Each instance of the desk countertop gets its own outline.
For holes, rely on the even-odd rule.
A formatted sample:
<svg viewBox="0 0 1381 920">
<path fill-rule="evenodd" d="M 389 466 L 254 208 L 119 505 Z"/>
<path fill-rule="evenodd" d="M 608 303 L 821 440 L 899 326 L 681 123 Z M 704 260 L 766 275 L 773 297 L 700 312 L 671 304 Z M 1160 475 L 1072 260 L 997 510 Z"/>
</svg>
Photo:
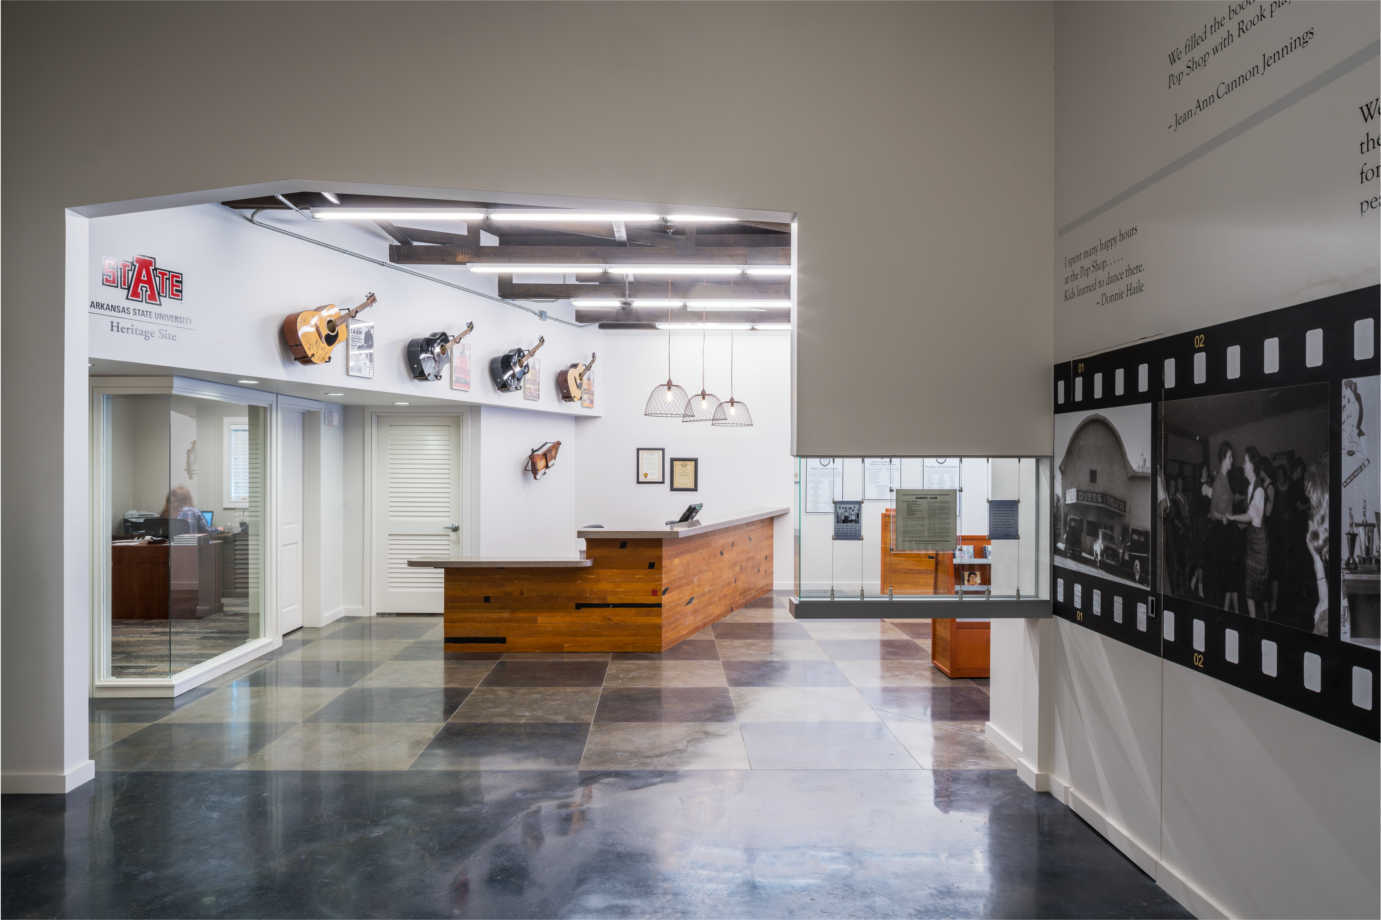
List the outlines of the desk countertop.
<svg viewBox="0 0 1381 920">
<path fill-rule="evenodd" d="M 672 540 L 689 538 L 765 519 L 778 517 L 788 514 L 790 509 L 785 507 L 772 508 L 762 508 L 723 517 L 702 517 L 698 526 L 690 527 L 679 525 L 675 527 L 664 525 L 656 528 L 612 527 L 586 527 L 577 531 L 577 537 L 588 539 L 647 540 Z"/>
</svg>

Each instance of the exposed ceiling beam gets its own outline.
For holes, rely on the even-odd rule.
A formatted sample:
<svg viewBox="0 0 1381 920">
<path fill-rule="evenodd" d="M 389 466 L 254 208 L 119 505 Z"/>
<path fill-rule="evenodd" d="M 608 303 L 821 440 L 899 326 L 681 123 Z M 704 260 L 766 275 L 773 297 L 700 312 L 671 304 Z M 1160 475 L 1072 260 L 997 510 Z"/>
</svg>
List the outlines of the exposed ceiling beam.
<svg viewBox="0 0 1381 920">
<path fill-rule="evenodd" d="M 672 263 L 790 265 L 790 247 L 754 247 L 732 246 L 700 247 L 689 249 L 674 245 L 629 247 L 532 245 L 528 246 L 483 246 L 473 249 L 453 245 L 407 246 L 391 245 L 389 261 L 401 264 L 521 263 L 555 265 L 615 263 L 624 264 L 663 264 Z"/>
<path fill-rule="evenodd" d="M 630 282 L 626 287 L 622 281 L 608 281 L 581 284 L 571 283 L 549 284 L 516 282 L 509 276 L 498 276 L 497 294 L 500 298 L 511 300 L 563 300 L 578 297 L 619 298 L 703 298 L 786 299 L 790 297 L 790 280 L 719 280 L 672 279 L 668 282 L 652 281 Z"/>
</svg>

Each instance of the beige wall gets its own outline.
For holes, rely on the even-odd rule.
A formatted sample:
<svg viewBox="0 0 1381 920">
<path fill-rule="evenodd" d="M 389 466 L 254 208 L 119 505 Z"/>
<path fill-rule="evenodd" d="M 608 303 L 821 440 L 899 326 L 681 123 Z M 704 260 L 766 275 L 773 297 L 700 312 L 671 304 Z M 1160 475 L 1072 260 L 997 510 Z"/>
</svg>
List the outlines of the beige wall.
<svg viewBox="0 0 1381 920">
<path fill-rule="evenodd" d="M 1029 454 L 1049 451 L 1053 212 L 1053 35 L 1049 4 L 336 4 L 7 4 L 3 6 L 4 515 L 26 521 L 26 541 L 7 544 L 4 563 L 5 767 L 32 771 L 85 759 L 78 704 L 86 586 L 84 325 L 63 317 L 63 207 L 296 177 L 795 211 L 800 217 L 794 448 L 801 454 Z M 64 739 L 22 725 L 68 722 Z"/>
</svg>

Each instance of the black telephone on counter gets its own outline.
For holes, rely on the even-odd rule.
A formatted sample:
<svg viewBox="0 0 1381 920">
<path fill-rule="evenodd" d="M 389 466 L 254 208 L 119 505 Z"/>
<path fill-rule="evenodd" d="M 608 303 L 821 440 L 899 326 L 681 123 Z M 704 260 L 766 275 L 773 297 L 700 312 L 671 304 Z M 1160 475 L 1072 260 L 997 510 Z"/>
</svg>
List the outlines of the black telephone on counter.
<svg viewBox="0 0 1381 920">
<path fill-rule="evenodd" d="M 666 522 L 670 525 L 694 523 L 697 516 L 703 507 L 703 503 L 694 503 L 688 506 L 678 520 Z"/>
</svg>

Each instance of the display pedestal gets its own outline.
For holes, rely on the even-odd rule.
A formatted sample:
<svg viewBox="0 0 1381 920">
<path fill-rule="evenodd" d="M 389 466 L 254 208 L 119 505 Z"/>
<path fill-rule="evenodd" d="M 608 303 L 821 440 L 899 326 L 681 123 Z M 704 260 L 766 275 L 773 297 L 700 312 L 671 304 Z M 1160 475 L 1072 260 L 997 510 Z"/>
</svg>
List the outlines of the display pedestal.
<svg viewBox="0 0 1381 920">
<path fill-rule="evenodd" d="M 950 678 L 988 678 L 990 671 L 990 624 L 986 621 L 974 621 L 947 619 L 934 619 L 932 623 L 932 638 L 931 661 L 936 668 Z"/>
</svg>

